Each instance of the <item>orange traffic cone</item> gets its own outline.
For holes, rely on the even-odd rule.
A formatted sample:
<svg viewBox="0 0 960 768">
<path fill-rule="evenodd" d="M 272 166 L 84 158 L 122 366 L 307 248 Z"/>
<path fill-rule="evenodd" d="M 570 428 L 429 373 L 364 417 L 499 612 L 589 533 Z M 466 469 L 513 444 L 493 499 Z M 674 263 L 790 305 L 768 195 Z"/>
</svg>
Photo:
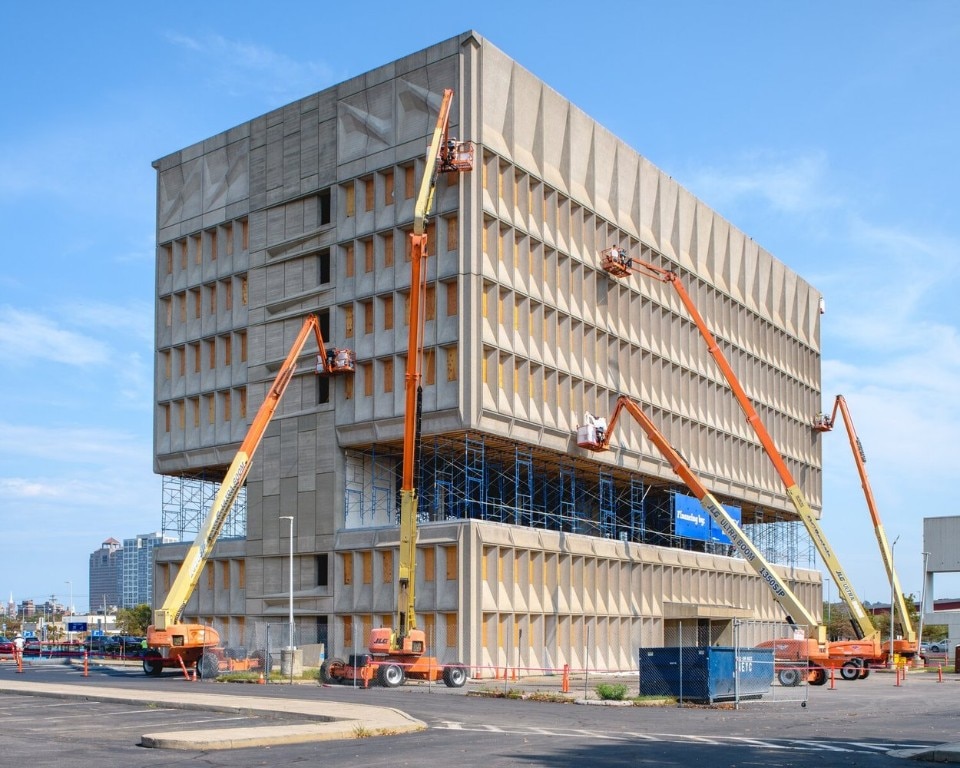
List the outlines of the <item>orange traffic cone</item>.
<svg viewBox="0 0 960 768">
<path fill-rule="evenodd" d="M 263 671 L 261 669 L 258 680 L 258 684 L 265 684 L 265 679 Z"/>
</svg>

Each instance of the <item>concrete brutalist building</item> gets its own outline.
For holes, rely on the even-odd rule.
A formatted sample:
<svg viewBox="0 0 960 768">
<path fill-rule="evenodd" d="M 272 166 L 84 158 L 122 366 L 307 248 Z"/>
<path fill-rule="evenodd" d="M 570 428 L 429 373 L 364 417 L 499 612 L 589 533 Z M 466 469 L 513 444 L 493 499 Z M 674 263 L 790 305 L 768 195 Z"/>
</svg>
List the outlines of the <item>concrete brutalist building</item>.
<svg viewBox="0 0 960 768">
<path fill-rule="evenodd" d="M 474 171 L 440 176 L 430 228 L 424 343 L 418 618 L 442 661 L 462 660 L 481 676 L 498 666 L 632 668 L 638 646 L 731 642 L 734 619 L 782 620 L 782 612 L 758 577 L 723 541 L 681 533 L 676 515 L 684 488 L 630 418 L 621 419 L 607 453 L 578 449 L 575 432 L 586 411 L 608 416 L 620 393 L 635 397 L 714 493 L 741 511 L 743 524 L 815 615 L 820 611 L 820 578 L 779 480 L 671 287 L 636 274 L 620 280 L 600 269 L 600 251 L 616 243 L 636 257 L 677 271 L 719 340 L 813 507 L 821 503 L 820 447 L 809 425 L 820 404 L 819 292 L 632 149 L 476 33 L 470 31 L 271 112 L 155 162 L 158 174 L 155 470 L 163 475 L 221 477 L 307 313 L 318 314 L 327 344 L 356 352 L 354 377 L 319 378 L 309 348 L 261 447 L 247 482 L 247 540 L 221 542 L 185 615 L 221 625 L 233 642 L 251 645 L 255 626 L 285 624 L 288 606 L 288 522 L 279 516 L 295 515 L 294 606 L 299 643 L 326 642 L 328 654 L 344 655 L 363 648 L 369 628 L 390 624 L 395 604 L 397 494 L 402 426 L 413 205 L 443 88 L 455 89 L 451 134 L 474 142 Z M 166 592 L 185 547 L 176 544 L 158 554 L 155 606 Z"/>
</svg>

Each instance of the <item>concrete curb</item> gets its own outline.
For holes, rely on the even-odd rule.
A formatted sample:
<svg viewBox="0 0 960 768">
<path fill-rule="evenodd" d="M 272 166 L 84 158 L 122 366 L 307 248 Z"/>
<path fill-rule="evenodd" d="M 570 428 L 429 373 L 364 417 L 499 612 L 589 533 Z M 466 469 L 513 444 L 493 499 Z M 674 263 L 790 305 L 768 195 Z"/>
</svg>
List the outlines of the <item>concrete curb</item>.
<svg viewBox="0 0 960 768">
<path fill-rule="evenodd" d="M 243 696 L 187 691 L 135 691 L 107 687 L 0 680 L 0 691 L 7 693 L 95 701 L 161 705 L 173 708 L 251 714 L 288 715 L 317 722 L 307 724 L 243 727 L 142 734 L 141 746 L 165 749 L 216 750 L 349 739 L 423 731 L 426 724 L 397 709 L 359 704 Z"/>
</svg>

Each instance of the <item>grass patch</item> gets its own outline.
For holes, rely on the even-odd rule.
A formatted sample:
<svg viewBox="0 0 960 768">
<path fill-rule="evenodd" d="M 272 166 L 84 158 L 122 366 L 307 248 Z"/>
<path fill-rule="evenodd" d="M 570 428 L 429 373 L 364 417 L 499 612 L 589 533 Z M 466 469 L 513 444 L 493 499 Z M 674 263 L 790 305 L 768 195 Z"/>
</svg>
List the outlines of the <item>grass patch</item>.
<svg viewBox="0 0 960 768">
<path fill-rule="evenodd" d="M 601 683 L 595 687 L 595 691 L 601 700 L 610 701 L 622 701 L 626 698 L 627 690 L 627 686 L 622 684 Z"/>
</svg>

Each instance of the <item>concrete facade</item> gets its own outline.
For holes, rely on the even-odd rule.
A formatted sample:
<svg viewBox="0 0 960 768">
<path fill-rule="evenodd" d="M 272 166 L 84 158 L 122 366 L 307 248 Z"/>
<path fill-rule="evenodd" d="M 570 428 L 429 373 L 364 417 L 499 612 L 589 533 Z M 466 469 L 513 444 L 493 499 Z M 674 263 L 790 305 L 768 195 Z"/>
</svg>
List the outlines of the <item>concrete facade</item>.
<svg viewBox="0 0 960 768">
<path fill-rule="evenodd" d="M 219 621 L 237 635 L 252 621 L 281 621 L 287 609 L 285 515 L 296 516 L 294 592 L 299 633 L 325 639 L 334 653 L 349 651 L 369 627 L 387 623 L 395 606 L 393 513 L 353 518 L 345 510 L 348 473 L 368 471 L 347 461 L 347 451 L 397 443 L 402 435 L 409 265 L 405 257 L 425 147 L 443 88 L 456 91 L 451 133 L 476 143 L 475 169 L 459 178 L 440 177 L 431 225 L 425 342 L 423 435 L 477 434 L 657 485 L 676 486 L 676 478 L 633 424 L 621 423 L 612 451 L 588 457 L 576 447 L 575 432 L 584 411 L 609 414 L 619 393 L 634 395 L 716 495 L 750 509 L 756 522 L 793 519 L 780 482 L 671 288 L 638 275 L 619 282 L 601 269 L 599 252 L 615 242 L 637 257 L 677 270 L 719 340 L 812 506 L 820 504 L 820 446 L 808 424 L 820 405 L 819 293 L 633 150 L 480 36 L 469 32 L 300 100 L 158 161 L 155 471 L 165 474 L 214 474 L 228 464 L 306 313 L 319 314 L 327 343 L 356 351 L 358 370 L 353 379 L 318 379 L 305 359 L 263 441 L 247 483 L 247 539 L 241 554 L 245 578 L 218 585 L 215 566 L 186 609 L 188 615 Z M 663 644 L 672 620 L 714 622 L 706 641 L 725 636 L 735 618 L 778 619 L 782 614 L 758 578 L 737 558 L 657 547 L 642 539 L 619 541 L 486 521 L 445 521 L 423 525 L 418 614 L 443 652 L 478 668 L 499 663 L 514 631 L 529 639 L 528 666 L 574 662 L 588 633 L 609 665 L 628 665 L 637 646 Z M 788 577 L 816 616 L 820 610 L 819 573 L 787 567 Z M 169 570 L 183 547 L 167 547 L 159 557 Z M 155 606 L 169 580 L 156 578 Z"/>
</svg>

